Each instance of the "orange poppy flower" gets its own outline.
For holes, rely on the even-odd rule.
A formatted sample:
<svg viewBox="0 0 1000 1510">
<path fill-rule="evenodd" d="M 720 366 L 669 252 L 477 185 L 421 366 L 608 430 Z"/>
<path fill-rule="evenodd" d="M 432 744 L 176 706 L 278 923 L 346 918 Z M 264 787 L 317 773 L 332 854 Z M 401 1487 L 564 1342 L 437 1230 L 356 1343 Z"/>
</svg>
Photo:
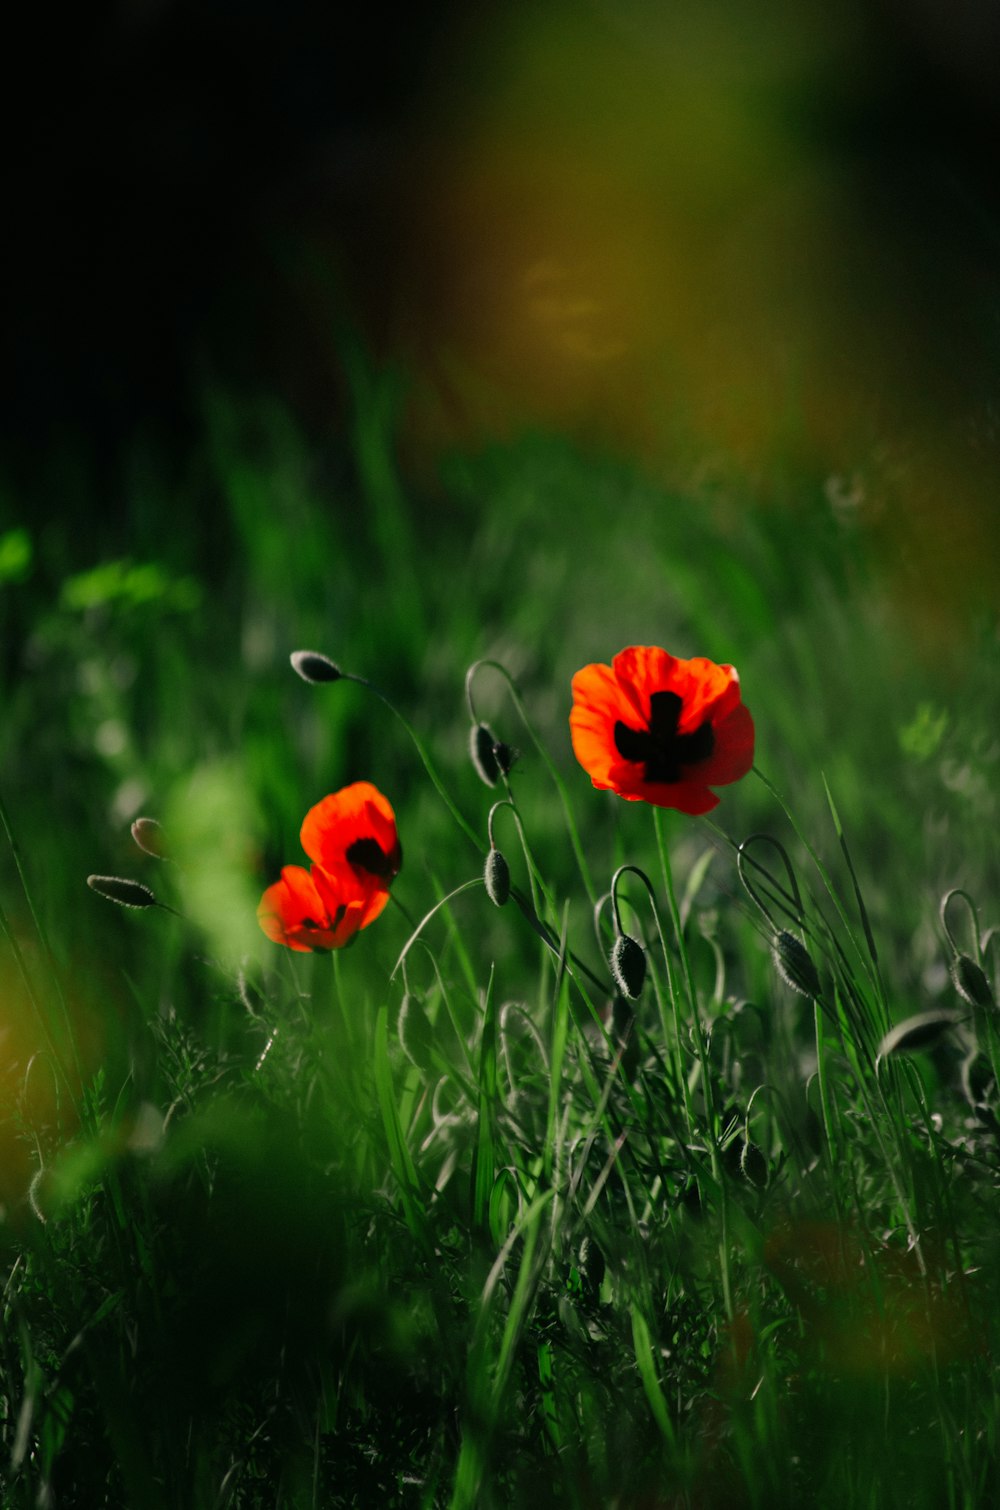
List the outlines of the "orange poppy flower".
<svg viewBox="0 0 1000 1510">
<path fill-rule="evenodd" d="M 597 788 L 614 790 L 619 796 L 696 815 L 710 812 L 720 801 L 710 787 L 736 781 L 750 770 L 754 753 L 754 724 L 742 702 L 738 675 L 733 667 L 701 658 L 682 660 L 657 647 L 634 646 L 615 655 L 612 665 L 590 664 L 572 678 L 573 708 L 569 719 L 574 753 Z"/>
<path fill-rule="evenodd" d="M 313 863 L 310 872 L 299 866 L 284 866 L 280 880 L 266 890 L 257 911 L 263 931 L 275 941 L 300 951 L 326 950 L 342 947 L 380 915 L 388 901 L 390 884 L 400 868 L 402 856 L 393 810 L 385 797 L 369 782 L 357 782 L 323 799 L 307 813 L 300 832 L 302 845 Z"/>
<path fill-rule="evenodd" d="M 310 872 L 299 866 L 283 866 L 280 880 L 265 890 L 258 908 L 258 919 L 265 934 L 275 942 L 299 952 L 325 951 L 342 947 L 350 942 L 359 930 L 378 916 L 388 900 L 388 890 L 371 899 L 361 895 L 345 898 L 338 895 L 331 879 L 316 867 Z"/>
</svg>

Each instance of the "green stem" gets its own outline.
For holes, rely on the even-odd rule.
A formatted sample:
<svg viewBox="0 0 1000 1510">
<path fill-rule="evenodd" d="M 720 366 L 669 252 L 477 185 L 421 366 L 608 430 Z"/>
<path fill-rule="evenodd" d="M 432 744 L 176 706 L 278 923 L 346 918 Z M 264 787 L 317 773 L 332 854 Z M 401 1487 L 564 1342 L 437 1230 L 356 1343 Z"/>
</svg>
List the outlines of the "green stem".
<svg viewBox="0 0 1000 1510">
<path fill-rule="evenodd" d="M 592 906 L 596 904 L 597 894 L 582 847 L 565 785 L 547 751 L 535 732 L 517 687 L 509 673 L 501 663 L 490 659 L 483 659 L 474 663 L 468 670 L 466 682 L 470 711 L 474 708 L 471 696 L 471 684 L 476 671 L 482 667 L 488 667 L 498 672 L 505 681 L 516 710 L 530 738 L 558 792 L 563 809 L 569 837 L 576 861 Z"/>
<path fill-rule="evenodd" d="M 436 770 L 424 744 L 414 728 L 387 695 L 367 679 L 352 673 L 344 672 L 341 678 L 361 686 L 375 695 L 399 719 L 412 741 L 433 785 L 455 821 L 476 849 L 482 852 L 481 839 L 464 817 L 448 793 Z"/>
</svg>

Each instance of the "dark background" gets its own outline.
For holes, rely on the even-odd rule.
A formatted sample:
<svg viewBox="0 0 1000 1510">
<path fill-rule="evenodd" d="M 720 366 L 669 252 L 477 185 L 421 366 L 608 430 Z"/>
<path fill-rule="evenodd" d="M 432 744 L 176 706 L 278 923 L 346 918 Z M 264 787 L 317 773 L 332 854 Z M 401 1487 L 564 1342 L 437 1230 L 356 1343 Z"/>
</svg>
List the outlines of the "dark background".
<svg viewBox="0 0 1000 1510">
<path fill-rule="evenodd" d="M 943 565 L 936 526 L 917 545 L 953 592 L 996 551 L 990 500 L 997 475 L 999 19 L 987 5 L 876 4 L 773 9 L 765 23 L 730 5 L 526 7 L 435 3 L 395 10 L 272 0 L 128 0 L 58 12 L 22 11 L 7 48 L 13 82 L 5 140 L 6 298 L 0 460 L 15 509 L 56 514 L 71 506 L 52 458 L 71 453 L 100 496 L 114 505 L 122 458 L 138 437 L 158 448 L 163 468 L 179 465 L 200 431 L 199 397 L 207 383 L 277 396 L 307 425 L 335 435 L 344 420 L 343 332 L 356 332 L 377 363 L 396 362 L 413 386 L 409 437 L 417 460 L 533 423 L 591 435 L 658 465 L 677 437 L 657 445 L 664 409 L 687 424 L 694 451 L 717 446 L 768 481 L 789 425 L 771 425 L 790 350 L 803 429 L 794 442 L 818 472 L 890 450 L 912 520 L 949 517 L 954 549 Z M 525 266 L 557 279 L 556 298 L 535 299 L 532 329 L 522 341 L 507 302 Z M 546 272 L 550 238 L 581 248 L 579 267 Z M 580 335 L 572 321 L 602 300 L 608 324 Z M 748 165 L 739 154 L 756 122 L 767 126 Z M 705 359 L 714 331 L 727 357 Z"/>
</svg>

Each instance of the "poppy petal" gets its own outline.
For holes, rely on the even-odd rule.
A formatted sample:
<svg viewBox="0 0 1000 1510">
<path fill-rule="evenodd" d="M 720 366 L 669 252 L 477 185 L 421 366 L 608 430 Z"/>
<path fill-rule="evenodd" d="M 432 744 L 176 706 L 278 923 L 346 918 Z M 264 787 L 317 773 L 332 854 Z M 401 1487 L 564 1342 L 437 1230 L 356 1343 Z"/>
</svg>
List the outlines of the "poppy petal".
<svg viewBox="0 0 1000 1510">
<path fill-rule="evenodd" d="M 388 880 L 398 871 L 401 858 L 394 813 L 388 801 L 370 782 L 356 782 L 325 798 L 308 812 L 301 827 L 300 838 L 304 849 L 310 859 L 330 873 L 369 868 L 353 865 L 348 855 L 352 845 L 372 839 L 386 858 L 376 873 Z"/>
<path fill-rule="evenodd" d="M 734 668 L 702 657 L 680 660 L 658 646 L 630 646 L 615 655 L 611 666 L 591 664 L 574 675 L 570 727 L 574 753 L 596 787 L 613 790 L 628 801 L 643 801 L 697 815 L 711 811 L 720 801 L 709 786 L 736 781 L 752 767 L 754 747 L 753 719 L 742 704 L 739 677 Z"/>
<path fill-rule="evenodd" d="M 318 866 L 313 866 L 312 875 L 316 888 L 332 916 L 342 908 L 344 917 L 350 920 L 352 933 L 365 927 L 382 913 L 389 900 L 389 890 L 372 878 L 367 888 L 360 886 L 358 878 L 351 874 L 344 877 L 340 872 L 334 873 L 327 872 Z"/>
<path fill-rule="evenodd" d="M 738 703 L 727 715 L 713 725 L 715 747 L 712 755 L 698 767 L 698 778 L 707 784 L 720 785 L 734 782 L 748 773 L 754 764 L 755 730 L 752 716 L 742 703 Z"/>
<path fill-rule="evenodd" d="M 677 810 L 691 816 L 700 816 L 713 810 L 719 803 L 720 798 L 705 785 L 696 781 L 683 781 L 675 783 L 644 783 L 636 795 L 651 805 Z"/>
<path fill-rule="evenodd" d="M 297 866 L 285 866 L 282 871 L 280 880 L 265 890 L 258 907 L 258 920 L 263 931 L 273 941 L 299 952 L 309 952 L 337 947 L 335 932 L 325 903 L 308 872 Z"/>
<path fill-rule="evenodd" d="M 703 658 L 695 658 L 677 664 L 683 668 L 685 687 L 683 694 L 684 703 L 679 725 L 680 732 L 686 732 L 709 720 L 714 726 L 740 704 L 741 693 L 738 674 L 731 665 L 719 665 Z"/>
<path fill-rule="evenodd" d="M 616 678 L 627 688 L 630 699 L 641 713 L 644 722 L 648 722 L 651 712 L 651 695 L 658 691 L 670 691 L 681 697 L 682 705 L 678 726 L 679 733 L 690 732 L 706 720 L 722 716 L 738 703 L 740 698 L 738 675 L 732 666 L 717 664 L 705 658 L 678 659 L 658 647 L 628 647 L 613 658 L 613 668 Z"/>
<path fill-rule="evenodd" d="M 658 690 L 674 690 L 684 696 L 684 674 L 677 669 L 685 665 L 660 647 L 634 646 L 624 650 L 613 658 L 612 670 L 621 688 L 644 724 L 648 724 L 651 714 L 651 693 Z"/>
<path fill-rule="evenodd" d="M 574 705 L 570 715 L 571 740 L 577 758 L 597 786 L 614 785 L 613 772 L 623 764 L 615 744 L 613 734 L 615 722 L 620 721 L 636 729 L 643 724 L 643 714 L 627 694 L 609 666 L 601 664 L 593 664 L 583 668 L 573 678 L 572 686 Z"/>
</svg>

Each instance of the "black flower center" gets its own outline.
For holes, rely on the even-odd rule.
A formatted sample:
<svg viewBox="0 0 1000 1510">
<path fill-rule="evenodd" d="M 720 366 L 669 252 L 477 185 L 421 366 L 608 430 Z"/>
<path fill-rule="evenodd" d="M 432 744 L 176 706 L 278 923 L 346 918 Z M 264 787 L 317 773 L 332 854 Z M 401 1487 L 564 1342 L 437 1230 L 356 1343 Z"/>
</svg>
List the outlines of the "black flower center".
<svg viewBox="0 0 1000 1510">
<path fill-rule="evenodd" d="M 386 854 L 374 838 L 366 837 L 353 841 L 347 848 L 346 857 L 349 864 L 372 874 L 387 882 L 391 880 L 399 867 L 394 864 L 394 857 Z"/>
<path fill-rule="evenodd" d="M 713 752 L 716 740 L 708 719 L 690 734 L 678 734 L 677 727 L 682 707 L 682 697 L 669 691 L 659 691 L 650 695 L 651 713 L 648 729 L 634 729 L 617 720 L 614 727 L 614 741 L 619 754 L 627 761 L 644 765 L 645 781 L 675 783 L 681 780 L 683 769 L 707 760 Z"/>
</svg>

